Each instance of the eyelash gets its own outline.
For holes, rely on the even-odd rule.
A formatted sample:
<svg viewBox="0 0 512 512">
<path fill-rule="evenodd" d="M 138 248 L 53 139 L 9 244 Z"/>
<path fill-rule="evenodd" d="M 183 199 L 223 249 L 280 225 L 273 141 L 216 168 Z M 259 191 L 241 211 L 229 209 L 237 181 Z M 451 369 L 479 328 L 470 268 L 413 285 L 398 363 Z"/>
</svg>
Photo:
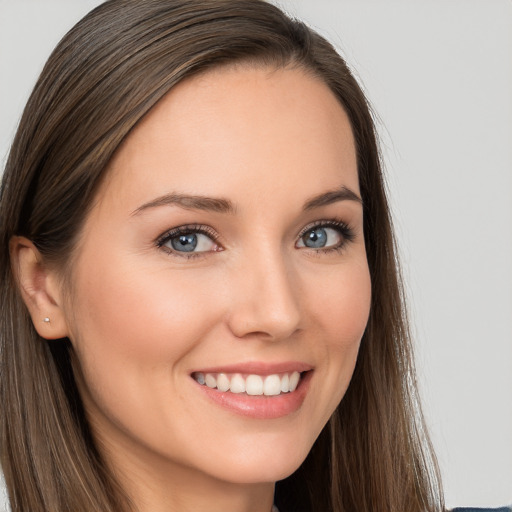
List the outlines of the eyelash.
<svg viewBox="0 0 512 512">
<path fill-rule="evenodd" d="M 298 236 L 299 241 L 307 232 L 319 227 L 326 228 L 330 228 L 334 229 L 340 233 L 342 239 L 340 243 L 330 247 L 315 249 L 309 248 L 318 253 L 340 252 L 346 248 L 346 245 L 353 241 L 355 237 L 355 231 L 345 222 L 339 219 L 332 219 L 328 220 L 322 220 L 316 221 L 302 229 Z"/>
<path fill-rule="evenodd" d="M 156 244 L 158 248 L 160 248 L 172 256 L 189 259 L 204 256 L 204 252 L 196 252 L 184 253 L 177 251 L 165 246 L 166 243 L 178 236 L 188 234 L 202 234 L 210 238 L 214 242 L 218 242 L 219 236 L 209 225 L 203 225 L 191 224 L 189 225 L 185 225 L 174 228 L 166 232 L 157 239 Z"/>
<path fill-rule="evenodd" d="M 181 258 L 191 259 L 203 256 L 208 252 L 215 252 L 211 251 L 192 252 L 188 253 L 176 251 L 164 245 L 177 236 L 188 234 L 202 234 L 210 238 L 213 242 L 218 243 L 219 236 L 214 229 L 207 225 L 190 224 L 177 227 L 170 230 L 161 235 L 156 241 L 157 247 L 165 251 L 170 255 Z M 308 225 L 302 229 L 297 238 L 299 240 L 309 231 L 319 227 L 336 229 L 340 234 L 342 239 L 340 243 L 334 246 L 316 249 L 305 247 L 317 253 L 329 253 L 334 251 L 339 252 L 343 250 L 347 244 L 353 241 L 355 237 L 355 232 L 348 224 L 338 219 L 331 219 L 329 220 L 320 220 Z"/>
</svg>

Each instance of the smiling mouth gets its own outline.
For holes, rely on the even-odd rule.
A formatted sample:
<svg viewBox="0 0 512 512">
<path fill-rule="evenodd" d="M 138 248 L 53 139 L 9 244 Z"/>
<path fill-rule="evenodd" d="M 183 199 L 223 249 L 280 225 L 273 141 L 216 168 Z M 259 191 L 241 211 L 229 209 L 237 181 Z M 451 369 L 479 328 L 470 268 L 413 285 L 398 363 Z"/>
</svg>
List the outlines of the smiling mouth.
<svg viewBox="0 0 512 512">
<path fill-rule="evenodd" d="M 250 374 L 232 373 L 211 373 L 195 372 L 191 376 L 201 385 L 224 392 L 228 392 L 236 394 L 244 394 L 250 396 L 277 396 L 295 391 L 301 380 L 302 375 L 307 372 L 292 371 L 283 373 L 267 375 Z"/>
</svg>

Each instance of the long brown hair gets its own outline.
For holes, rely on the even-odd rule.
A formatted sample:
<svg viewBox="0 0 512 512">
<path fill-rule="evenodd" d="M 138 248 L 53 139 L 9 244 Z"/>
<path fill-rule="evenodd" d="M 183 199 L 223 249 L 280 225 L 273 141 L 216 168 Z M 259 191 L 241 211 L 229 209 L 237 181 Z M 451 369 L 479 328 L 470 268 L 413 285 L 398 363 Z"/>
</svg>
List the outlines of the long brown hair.
<svg viewBox="0 0 512 512">
<path fill-rule="evenodd" d="M 437 468 L 418 403 L 411 350 L 391 224 L 372 116 L 364 95 L 342 59 L 324 38 L 263 0 L 109 0 L 90 13 L 65 36 L 50 57 L 27 104 L 6 165 L 0 199 L 1 344 L 0 419 L 1 457 L 13 512 L 115 511 L 127 512 L 131 507 L 92 439 L 73 376 L 70 340 L 46 341 L 37 334 L 21 298 L 10 266 L 9 239 L 20 234 L 32 240 L 47 263 L 66 269 L 76 241 L 110 159 L 130 131 L 159 100 L 182 79 L 218 66 L 241 61 L 280 67 L 298 65 L 327 84 L 349 116 L 356 140 L 360 186 L 364 207 L 364 231 L 372 285 L 372 300 L 370 316 L 349 390 L 299 470 L 276 486 L 276 500 L 282 511 L 347 512 L 435 512 L 443 509 Z"/>
</svg>

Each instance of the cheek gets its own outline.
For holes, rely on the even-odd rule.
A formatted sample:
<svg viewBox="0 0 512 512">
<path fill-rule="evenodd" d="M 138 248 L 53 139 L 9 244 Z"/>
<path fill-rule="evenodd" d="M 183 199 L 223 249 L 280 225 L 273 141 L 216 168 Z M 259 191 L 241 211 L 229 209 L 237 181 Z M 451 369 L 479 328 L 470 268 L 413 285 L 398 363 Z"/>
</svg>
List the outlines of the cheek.
<svg viewBox="0 0 512 512">
<path fill-rule="evenodd" d="M 328 345 L 334 350 L 343 350 L 354 345 L 358 346 L 367 324 L 371 300 L 371 283 L 367 264 L 350 265 L 329 279 L 324 280 L 324 285 L 311 300 L 311 307 L 316 309 L 315 318 L 319 319 L 324 331 L 328 333 Z"/>
<path fill-rule="evenodd" d="M 329 394 L 324 396 L 324 422 L 328 419 L 343 397 L 349 385 L 355 366 L 361 340 L 367 324 L 371 301 L 371 283 L 368 269 L 366 264 L 347 266 L 329 280 L 324 280 L 324 286 L 311 301 L 311 308 L 314 308 L 317 326 L 323 334 L 323 346 L 322 357 L 326 371 L 324 382 L 325 388 L 333 391 Z"/>
<path fill-rule="evenodd" d="M 73 308 L 74 318 L 71 337 L 89 393 L 99 402 L 140 405 L 157 398 L 161 389 L 175 380 L 178 370 L 182 370 L 187 354 L 198 345 L 218 316 L 216 301 L 211 298 L 213 285 L 204 284 L 200 294 L 187 272 L 172 272 L 167 269 L 146 268 L 128 257 L 122 262 L 118 258 L 115 265 L 110 264 L 109 257 L 95 259 L 95 272 L 86 274 L 78 272 Z"/>
<path fill-rule="evenodd" d="M 101 269 L 90 279 L 82 280 L 82 285 L 77 291 L 79 304 L 75 305 L 75 310 L 81 313 L 79 331 L 89 332 L 86 344 L 93 346 L 95 340 L 102 340 L 103 349 L 109 344 L 122 354 L 128 351 L 139 351 L 142 358 L 151 357 L 154 352 L 185 349 L 197 336 L 200 324 L 197 320 L 200 315 L 206 322 L 209 313 L 204 307 L 208 293 L 198 293 L 185 274 L 151 270 L 120 265 Z M 211 306 L 216 303 L 209 301 Z"/>
</svg>

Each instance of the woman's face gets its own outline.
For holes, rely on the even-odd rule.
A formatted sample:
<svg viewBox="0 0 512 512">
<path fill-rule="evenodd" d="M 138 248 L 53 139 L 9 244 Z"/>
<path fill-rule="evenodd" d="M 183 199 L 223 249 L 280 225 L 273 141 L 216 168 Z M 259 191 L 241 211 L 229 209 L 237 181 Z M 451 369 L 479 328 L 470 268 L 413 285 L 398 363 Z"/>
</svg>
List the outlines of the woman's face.
<svg viewBox="0 0 512 512">
<path fill-rule="evenodd" d="M 165 468 L 166 475 L 194 474 L 237 483 L 272 482 L 287 476 L 298 467 L 343 396 L 350 381 L 369 311 L 370 283 L 363 234 L 363 209 L 360 201 L 354 142 L 348 118 L 327 86 L 299 69 L 274 70 L 254 67 L 220 69 L 186 81 L 174 88 L 131 133 L 112 161 L 74 254 L 72 288 L 64 310 L 78 365 L 77 380 L 95 436 L 118 469 Z"/>
</svg>

